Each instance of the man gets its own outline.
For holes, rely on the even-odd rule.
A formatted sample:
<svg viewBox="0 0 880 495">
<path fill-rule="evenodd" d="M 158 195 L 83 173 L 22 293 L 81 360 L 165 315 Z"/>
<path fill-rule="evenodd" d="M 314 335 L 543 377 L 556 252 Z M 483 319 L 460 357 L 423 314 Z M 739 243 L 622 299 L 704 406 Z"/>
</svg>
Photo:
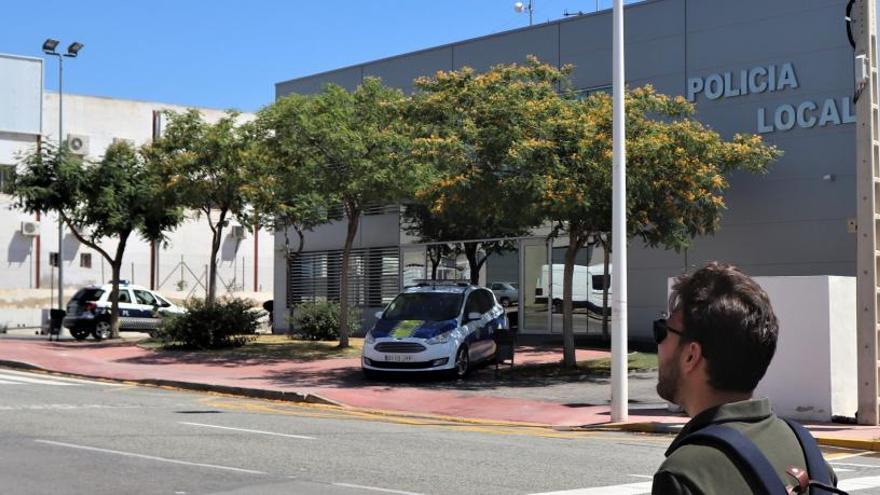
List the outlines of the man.
<svg viewBox="0 0 880 495">
<path fill-rule="evenodd" d="M 778 323 L 767 295 L 757 283 L 734 266 L 713 262 L 692 273 L 680 276 L 675 282 L 670 300 L 670 318 L 655 325 L 655 338 L 658 344 L 659 377 L 656 391 L 662 398 L 682 407 L 691 418 L 666 452 L 667 458 L 654 476 L 652 493 L 656 495 L 697 494 L 747 494 L 757 492 L 756 480 L 741 470 L 722 449 L 715 445 L 695 443 L 681 444 L 686 436 L 712 424 L 722 424 L 740 431 L 764 454 L 785 485 L 797 485 L 796 480 L 786 472 L 791 466 L 806 469 L 805 456 L 795 434 L 787 424 L 772 413 L 769 399 L 752 399 L 752 393 L 768 368 L 775 351 L 778 333 Z M 837 484 L 832 470 L 830 479 Z"/>
</svg>

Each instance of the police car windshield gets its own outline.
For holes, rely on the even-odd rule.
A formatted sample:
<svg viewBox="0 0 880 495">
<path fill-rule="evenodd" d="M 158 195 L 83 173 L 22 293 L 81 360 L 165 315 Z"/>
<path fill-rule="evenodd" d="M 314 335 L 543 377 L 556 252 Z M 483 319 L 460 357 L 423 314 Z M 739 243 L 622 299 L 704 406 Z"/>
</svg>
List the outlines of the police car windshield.
<svg viewBox="0 0 880 495">
<path fill-rule="evenodd" d="M 383 319 L 398 320 L 416 320 L 439 321 L 456 318 L 459 314 L 462 301 L 462 294 L 456 293 L 438 293 L 414 293 L 400 294 L 389 306 L 383 315 Z"/>
</svg>

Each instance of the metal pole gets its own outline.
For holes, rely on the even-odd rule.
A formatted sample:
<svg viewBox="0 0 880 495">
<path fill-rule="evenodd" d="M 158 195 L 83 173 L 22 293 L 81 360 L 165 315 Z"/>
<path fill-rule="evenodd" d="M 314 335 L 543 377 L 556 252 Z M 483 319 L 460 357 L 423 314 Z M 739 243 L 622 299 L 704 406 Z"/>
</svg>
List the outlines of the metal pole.
<svg viewBox="0 0 880 495">
<path fill-rule="evenodd" d="M 532 26 L 533 22 L 533 10 L 534 4 L 533 0 L 530 0 L 529 5 L 529 25 Z"/>
<path fill-rule="evenodd" d="M 614 0 L 613 15 L 613 198 L 612 231 L 612 354 L 611 372 L 612 380 L 611 417 L 613 422 L 624 422 L 628 420 L 627 303 L 626 203 L 625 100 L 624 29 L 623 0 Z"/>
<path fill-rule="evenodd" d="M 64 309 L 63 290 L 63 242 L 64 228 L 63 221 L 59 212 L 58 225 L 58 309 Z M 59 89 L 58 91 L 59 97 L 58 153 L 63 149 L 63 56 L 58 55 L 59 69 Z"/>
</svg>

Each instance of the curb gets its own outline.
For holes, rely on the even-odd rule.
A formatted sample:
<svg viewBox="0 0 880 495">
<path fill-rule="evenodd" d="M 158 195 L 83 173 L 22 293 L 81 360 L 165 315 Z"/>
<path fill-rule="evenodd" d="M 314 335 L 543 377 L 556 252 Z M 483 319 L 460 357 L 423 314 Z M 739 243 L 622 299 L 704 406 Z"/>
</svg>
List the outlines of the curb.
<svg viewBox="0 0 880 495">
<path fill-rule="evenodd" d="M 578 430 L 589 431 L 621 431 L 637 433 L 675 435 L 679 433 L 683 427 L 683 424 L 654 423 L 615 423 L 617 424 L 593 425 L 589 425 L 577 428 Z M 819 445 L 852 449 L 880 452 L 880 440 L 871 440 L 849 439 L 817 436 L 813 435 Z"/>
<path fill-rule="evenodd" d="M 0 367 L 42 372 L 43 373 L 64 376 L 93 379 L 104 381 L 159 387 L 164 387 L 203 392 L 212 392 L 242 397 L 273 400 L 298 403 L 318 404 L 339 407 L 346 407 L 345 405 L 315 394 L 296 392 L 277 391 L 249 388 L 158 379 L 123 379 L 49 370 L 29 363 L 4 360 L 0 360 Z"/>
</svg>

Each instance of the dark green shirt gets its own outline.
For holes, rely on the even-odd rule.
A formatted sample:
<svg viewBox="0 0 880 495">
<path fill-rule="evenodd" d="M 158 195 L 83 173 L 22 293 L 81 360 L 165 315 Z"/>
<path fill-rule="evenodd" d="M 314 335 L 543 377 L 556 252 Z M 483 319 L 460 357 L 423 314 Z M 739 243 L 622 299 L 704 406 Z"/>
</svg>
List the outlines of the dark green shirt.
<svg viewBox="0 0 880 495">
<path fill-rule="evenodd" d="M 788 425 L 772 413 L 769 399 L 754 399 L 726 404 L 702 412 L 688 422 L 670 446 L 666 453 L 667 458 L 653 478 L 652 495 L 675 495 L 722 494 L 739 495 L 755 493 L 750 483 L 726 454 L 715 446 L 690 444 L 675 448 L 684 437 L 711 424 L 720 424 L 737 429 L 753 441 L 774 467 L 785 485 L 794 484 L 794 479 L 785 472 L 791 465 L 806 470 L 806 462 L 797 438 Z M 833 483 L 837 482 L 836 476 L 829 466 Z"/>
</svg>

